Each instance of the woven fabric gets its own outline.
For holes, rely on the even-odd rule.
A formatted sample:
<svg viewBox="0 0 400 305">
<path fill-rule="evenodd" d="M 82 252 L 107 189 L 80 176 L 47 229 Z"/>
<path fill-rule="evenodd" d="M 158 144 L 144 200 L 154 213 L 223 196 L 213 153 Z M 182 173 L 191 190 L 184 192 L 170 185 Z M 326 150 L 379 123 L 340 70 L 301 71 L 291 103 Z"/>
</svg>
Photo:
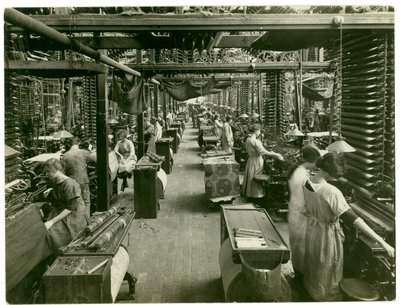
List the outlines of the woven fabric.
<svg viewBox="0 0 400 305">
<path fill-rule="evenodd" d="M 143 112 L 146 108 L 143 92 L 144 84 L 143 79 L 139 79 L 136 85 L 134 85 L 133 79 L 129 79 L 127 75 L 124 80 L 124 88 L 126 88 L 126 92 L 122 89 L 116 77 L 113 77 L 112 84 L 110 90 L 109 99 L 118 104 L 119 108 L 125 113 L 130 114 L 139 114 Z"/>
<path fill-rule="evenodd" d="M 179 84 L 163 81 L 162 84 L 167 93 L 174 99 L 180 101 L 184 101 L 193 98 L 210 94 L 220 93 L 221 89 L 225 89 L 231 86 L 231 82 L 220 82 L 216 81 L 214 77 L 205 83 L 201 85 L 195 84 L 190 80 L 185 81 Z"/>
<path fill-rule="evenodd" d="M 206 160 L 204 164 L 205 172 L 205 191 L 208 198 L 215 198 L 229 196 L 240 195 L 239 168 L 239 164 L 234 161 L 216 160 Z"/>
</svg>

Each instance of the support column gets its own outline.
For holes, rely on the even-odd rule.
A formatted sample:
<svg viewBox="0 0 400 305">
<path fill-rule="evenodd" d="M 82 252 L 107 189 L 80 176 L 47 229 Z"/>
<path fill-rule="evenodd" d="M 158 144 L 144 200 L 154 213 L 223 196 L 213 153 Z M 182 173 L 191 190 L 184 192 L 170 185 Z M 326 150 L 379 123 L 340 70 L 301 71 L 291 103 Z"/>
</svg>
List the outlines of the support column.
<svg viewBox="0 0 400 305">
<path fill-rule="evenodd" d="M 111 196 L 112 194 L 112 187 L 110 187 L 109 174 L 108 175 L 109 167 L 109 153 L 108 130 L 107 122 L 108 104 L 106 95 L 107 75 L 105 74 L 100 74 L 96 76 L 96 89 L 97 99 L 96 110 L 97 114 L 96 119 L 96 146 L 97 160 L 96 164 L 98 185 L 97 186 L 97 211 L 104 211 L 108 210 Z"/>
<path fill-rule="evenodd" d="M 165 129 L 167 129 L 168 128 L 167 123 L 167 118 L 166 120 L 167 112 L 167 93 L 163 92 L 162 94 L 163 100 L 163 118 L 165 125 Z"/>
<path fill-rule="evenodd" d="M 159 105 L 158 100 L 158 86 L 156 85 L 153 86 L 154 90 L 154 116 L 157 117 L 158 117 L 159 113 L 159 108 L 158 110 Z"/>
<path fill-rule="evenodd" d="M 138 161 L 144 154 L 144 150 L 145 146 L 144 139 L 143 117 L 144 117 L 143 113 L 137 115 L 137 132 L 138 138 L 137 136 L 138 144 L 138 148 L 137 155 Z M 136 54 L 137 64 L 140 64 L 142 61 L 142 51 L 140 50 L 136 50 Z"/>
<path fill-rule="evenodd" d="M 237 110 L 236 108 L 238 115 L 238 117 L 241 113 L 240 102 L 240 84 L 238 84 L 237 91 Z"/>
<path fill-rule="evenodd" d="M 262 124 L 263 118 L 261 106 L 262 100 L 262 85 L 261 81 L 259 81 L 257 82 L 258 88 L 258 97 L 257 101 L 258 107 L 258 114 L 260 115 L 259 119 L 260 117 L 260 121 Z"/>
<path fill-rule="evenodd" d="M 255 112 L 254 111 L 254 83 L 253 81 L 249 81 L 251 82 L 251 113 Z"/>
</svg>

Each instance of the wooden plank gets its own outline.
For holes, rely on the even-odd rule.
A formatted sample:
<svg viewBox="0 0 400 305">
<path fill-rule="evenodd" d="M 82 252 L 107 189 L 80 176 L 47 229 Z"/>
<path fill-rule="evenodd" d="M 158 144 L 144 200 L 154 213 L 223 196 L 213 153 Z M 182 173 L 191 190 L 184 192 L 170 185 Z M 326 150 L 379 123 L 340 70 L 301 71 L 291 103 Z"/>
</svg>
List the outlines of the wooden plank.
<svg viewBox="0 0 400 305">
<path fill-rule="evenodd" d="M 183 242 L 185 246 L 183 248 L 183 260 L 182 264 L 183 272 L 181 281 L 180 286 L 181 284 L 181 291 L 180 298 L 182 302 L 189 302 L 189 295 L 191 267 L 191 249 L 190 245 L 191 237 L 191 230 L 186 229 L 184 235 L 184 240 Z M 192 214 L 191 216 L 189 213 L 184 216 L 184 228 L 190 228 L 191 224 Z"/>
<path fill-rule="evenodd" d="M 328 29 L 337 28 L 332 19 L 340 14 L 255 14 L 250 15 L 244 14 L 217 15 L 191 14 L 152 14 L 136 15 L 132 17 L 119 15 L 82 14 L 72 15 L 67 15 L 57 15 L 57 19 L 52 15 L 33 15 L 31 17 L 61 32 L 122 32 L 155 31 L 159 32 L 168 31 L 261 31 L 276 29 Z M 394 13 L 388 12 L 377 12 L 379 13 L 357 14 L 341 14 L 339 15 L 344 17 L 343 29 L 394 29 Z M 19 27 L 8 26 L 7 31 L 20 31 Z"/>
</svg>

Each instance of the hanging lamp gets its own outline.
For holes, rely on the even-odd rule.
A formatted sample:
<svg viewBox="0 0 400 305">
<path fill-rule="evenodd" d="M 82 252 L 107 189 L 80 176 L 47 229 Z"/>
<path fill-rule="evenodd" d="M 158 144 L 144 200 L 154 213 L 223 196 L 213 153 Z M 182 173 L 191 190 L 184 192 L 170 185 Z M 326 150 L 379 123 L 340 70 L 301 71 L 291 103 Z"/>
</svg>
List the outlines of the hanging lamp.
<svg viewBox="0 0 400 305">
<path fill-rule="evenodd" d="M 259 118 L 260 115 L 258 113 L 254 112 L 252 114 L 252 118 L 255 119 Z"/>
<path fill-rule="evenodd" d="M 334 152 L 341 153 L 355 152 L 357 150 L 356 149 L 347 143 L 344 139 L 341 134 L 341 104 L 340 102 L 339 123 L 339 133 L 338 131 L 339 136 L 337 140 L 331 144 L 326 147 L 326 150 Z M 342 25 L 344 18 L 342 17 L 340 18 L 338 17 L 334 19 L 334 22 L 339 25 L 340 34 L 339 45 L 339 63 L 340 77 L 340 81 L 342 78 L 342 55 L 343 49 L 342 51 L 343 46 L 342 41 L 343 40 Z"/>
<path fill-rule="evenodd" d="M 285 132 L 285 136 L 305 136 L 304 133 L 303 133 L 298 129 L 297 124 L 294 124 L 294 127 L 290 129 L 286 134 Z"/>
<path fill-rule="evenodd" d="M 57 132 L 53 135 L 53 137 L 58 139 L 73 138 L 74 136 L 66 130 L 62 130 Z"/>
<path fill-rule="evenodd" d="M 246 119 L 250 117 L 245 113 L 242 114 L 238 117 L 244 119 Z"/>
<path fill-rule="evenodd" d="M 355 152 L 356 150 L 344 140 L 344 138 L 340 135 L 338 139 L 327 147 L 326 148 L 327 151 L 337 152 L 340 153 Z"/>
</svg>

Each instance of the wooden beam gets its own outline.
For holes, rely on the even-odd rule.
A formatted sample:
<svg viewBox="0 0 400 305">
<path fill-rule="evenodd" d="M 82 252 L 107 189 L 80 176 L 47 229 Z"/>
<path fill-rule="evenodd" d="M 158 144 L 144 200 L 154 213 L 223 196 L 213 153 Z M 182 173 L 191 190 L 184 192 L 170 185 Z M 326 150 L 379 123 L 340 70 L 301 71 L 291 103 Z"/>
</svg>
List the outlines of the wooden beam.
<svg viewBox="0 0 400 305">
<path fill-rule="evenodd" d="M 208 76 L 173 76 L 169 77 L 165 76 L 159 76 L 161 75 L 153 77 L 158 80 L 162 80 L 174 82 L 175 81 L 180 82 L 188 80 L 194 81 L 196 82 L 207 81 L 212 79 L 212 77 Z M 256 81 L 260 80 L 260 76 L 254 75 L 244 75 L 220 76 L 217 75 L 213 78 L 218 81 L 233 81 L 233 82 L 241 80 L 245 80 Z"/>
<path fill-rule="evenodd" d="M 38 76 L 42 77 L 51 78 L 63 78 L 72 77 L 93 75 L 98 74 L 108 74 L 108 67 L 103 64 L 94 63 L 86 61 L 27 61 L 5 60 L 5 70 L 9 73 L 15 72 L 14 73 Z"/>
<path fill-rule="evenodd" d="M 96 38 L 90 37 L 74 37 L 74 40 L 96 50 L 103 49 L 165 49 L 178 48 L 182 49 L 182 43 L 179 43 L 171 37 L 149 37 L 145 39 L 141 37 L 113 37 L 104 36 Z M 249 48 L 251 45 L 260 35 L 222 35 L 219 39 L 219 43 L 215 42 L 215 48 Z M 44 38 L 27 38 L 27 47 L 31 50 L 43 51 L 54 50 L 63 50 L 68 48 L 62 45 Z"/>
<path fill-rule="evenodd" d="M 394 29 L 394 13 L 390 12 L 377 12 L 379 13 L 357 14 L 252 14 L 218 15 L 186 14 L 179 15 L 157 14 L 149 14 L 130 16 L 89 14 L 65 15 L 57 15 L 56 19 L 53 15 L 33 15 L 31 17 L 59 31 L 71 33 L 82 32 L 127 32 L 150 31 L 158 32 L 171 31 L 258 31 L 286 29 L 328 29 L 337 28 L 333 22 L 333 18 L 339 16 L 344 17 L 343 30 L 352 29 L 358 30 L 361 29 Z M 17 26 L 11 26 L 6 29 L 9 31 L 21 31 Z"/>
<path fill-rule="evenodd" d="M 266 62 L 264 63 L 257 63 L 253 64 L 245 63 L 223 63 L 199 64 L 195 63 L 187 64 L 145 64 L 139 65 L 131 64 L 127 64 L 127 66 L 139 71 L 158 72 L 165 72 L 170 71 L 184 73 L 217 73 L 253 73 L 256 71 L 288 69 L 295 70 L 299 69 L 299 62 Z M 313 69 L 326 69 L 330 67 L 330 62 L 303 62 L 302 70 Z"/>
<path fill-rule="evenodd" d="M 215 43 L 215 48 L 249 48 L 254 41 L 260 37 L 260 35 L 223 35 L 218 43 Z"/>
</svg>

